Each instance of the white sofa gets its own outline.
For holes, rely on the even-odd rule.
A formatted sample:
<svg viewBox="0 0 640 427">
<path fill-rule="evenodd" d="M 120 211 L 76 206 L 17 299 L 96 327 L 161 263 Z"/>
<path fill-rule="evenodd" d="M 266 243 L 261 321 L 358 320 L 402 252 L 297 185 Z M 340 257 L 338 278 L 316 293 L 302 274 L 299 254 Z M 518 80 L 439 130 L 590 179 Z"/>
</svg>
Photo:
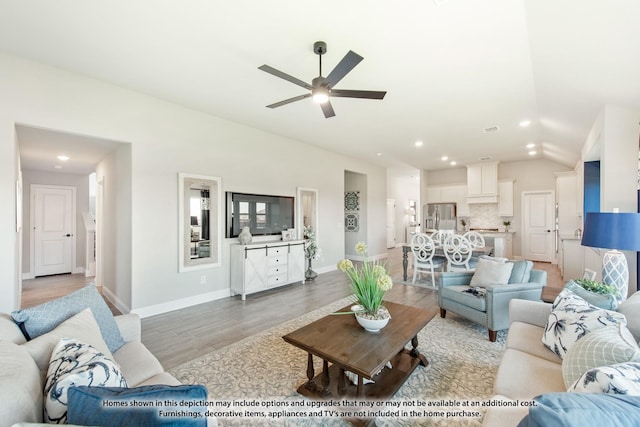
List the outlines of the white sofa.
<svg viewBox="0 0 640 427">
<path fill-rule="evenodd" d="M 29 358 L 29 353 L 21 347 L 26 341 L 20 329 L 8 314 L 0 313 L 0 403 L 0 427 L 11 426 L 15 423 L 41 423 L 43 419 L 43 389 L 44 379 L 39 374 L 34 360 Z M 165 371 L 157 359 L 141 342 L 141 325 L 140 318 L 132 313 L 115 317 L 117 325 L 125 342 L 113 355 L 130 387 L 155 384 L 180 385 L 179 381 Z M 24 369 L 31 366 L 35 369 Z M 209 420 L 209 425 L 215 424 Z M 28 373 L 35 372 L 34 376 Z"/>
<path fill-rule="evenodd" d="M 551 309 L 552 304 L 542 302 L 512 299 L 509 308 L 510 324 L 505 351 L 500 363 L 494 385 L 494 400 L 516 400 L 520 402 L 530 401 L 535 397 L 547 393 L 566 392 L 562 371 L 562 360 L 554 353 L 545 347 L 541 340 Z M 528 413 L 528 406 L 491 406 L 483 419 L 483 427 L 515 427 Z M 634 337 L 636 341 L 640 340 L 640 292 L 638 292 L 620 304 L 617 311 L 625 315 L 627 322 L 627 327 Z"/>
</svg>

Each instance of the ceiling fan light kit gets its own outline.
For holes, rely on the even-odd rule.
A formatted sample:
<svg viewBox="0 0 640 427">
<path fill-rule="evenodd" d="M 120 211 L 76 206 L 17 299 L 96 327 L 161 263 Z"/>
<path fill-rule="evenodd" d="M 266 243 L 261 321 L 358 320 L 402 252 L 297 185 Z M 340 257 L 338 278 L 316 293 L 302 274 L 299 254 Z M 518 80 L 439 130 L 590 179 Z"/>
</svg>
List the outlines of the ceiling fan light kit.
<svg viewBox="0 0 640 427">
<path fill-rule="evenodd" d="M 325 42 L 321 41 L 314 42 L 314 51 L 319 57 L 319 76 L 313 79 L 311 85 L 305 82 L 267 65 L 263 65 L 257 68 L 263 71 L 307 89 L 308 93 L 268 105 L 267 108 L 276 108 L 297 101 L 311 97 L 314 102 L 319 103 L 325 118 L 334 117 L 335 113 L 330 101 L 330 97 L 337 97 L 371 99 L 375 99 L 382 100 L 387 93 L 383 91 L 368 91 L 356 90 L 334 89 L 334 86 L 352 70 L 357 65 L 364 59 L 353 51 L 349 51 L 330 73 L 327 77 L 322 76 L 322 57 L 327 51 L 327 46 Z"/>
</svg>

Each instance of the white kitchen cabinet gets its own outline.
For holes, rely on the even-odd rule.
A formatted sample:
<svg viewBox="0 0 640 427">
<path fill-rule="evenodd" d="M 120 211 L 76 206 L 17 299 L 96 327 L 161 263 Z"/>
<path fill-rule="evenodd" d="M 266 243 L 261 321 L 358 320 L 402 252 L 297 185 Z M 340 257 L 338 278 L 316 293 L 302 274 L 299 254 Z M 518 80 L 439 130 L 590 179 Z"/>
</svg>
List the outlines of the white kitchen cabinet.
<svg viewBox="0 0 640 427">
<path fill-rule="evenodd" d="M 453 185 L 449 185 L 427 186 L 427 203 L 456 203 L 457 207 L 457 217 L 470 217 L 470 211 L 467 202 L 467 186 L 463 184 L 457 184 Z"/>
<path fill-rule="evenodd" d="M 487 163 L 471 164 L 467 166 L 467 187 L 468 203 L 493 203 L 497 202 L 498 194 L 498 162 L 489 162 Z"/>
<path fill-rule="evenodd" d="M 493 256 L 501 258 L 506 258 L 511 259 L 513 256 L 513 232 L 481 232 L 481 233 L 485 240 L 485 245 L 493 247 Z"/>
<path fill-rule="evenodd" d="M 427 189 L 427 203 L 438 203 L 442 202 L 442 194 L 441 187 L 439 186 L 428 186 Z"/>
<path fill-rule="evenodd" d="M 577 213 L 577 177 L 574 171 L 560 172 L 556 173 L 556 189 L 557 217 L 558 231 L 561 235 L 574 234 L 578 228 L 582 229 L 582 222 Z"/>
<path fill-rule="evenodd" d="M 445 203 L 454 203 L 457 201 L 458 197 L 458 191 L 457 186 L 453 185 L 451 186 L 445 186 L 441 187 L 441 201 Z"/>
<path fill-rule="evenodd" d="M 560 249 L 562 253 L 561 257 L 562 261 L 562 268 L 561 268 L 563 279 L 565 282 L 571 279 L 577 279 L 582 277 L 584 270 L 585 247 L 581 246 L 581 241 L 578 239 L 561 239 Z"/>
<path fill-rule="evenodd" d="M 286 242 L 281 241 L 260 243 L 245 245 L 235 244 L 231 246 L 231 289 L 233 293 L 241 295 L 244 301 L 247 294 L 258 292 L 275 287 L 297 282 L 304 283 L 305 275 L 305 264 L 304 243 L 303 239 Z"/>
<path fill-rule="evenodd" d="M 469 217 L 471 216 L 469 204 L 467 202 L 467 185 L 459 185 L 455 187 L 457 187 L 457 191 L 456 195 L 457 195 L 456 201 L 457 205 L 457 217 Z"/>
<path fill-rule="evenodd" d="M 514 185 L 514 180 L 501 180 L 498 184 L 498 215 L 502 217 L 512 217 L 513 215 L 514 193 L 513 195 Z"/>
<path fill-rule="evenodd" d="M 440 186 L 427 186 L 427 203 L 453 203 L 457 201 L 457 193 L 458 195 L 457 185 L 444 185 Z"/>
</svg>

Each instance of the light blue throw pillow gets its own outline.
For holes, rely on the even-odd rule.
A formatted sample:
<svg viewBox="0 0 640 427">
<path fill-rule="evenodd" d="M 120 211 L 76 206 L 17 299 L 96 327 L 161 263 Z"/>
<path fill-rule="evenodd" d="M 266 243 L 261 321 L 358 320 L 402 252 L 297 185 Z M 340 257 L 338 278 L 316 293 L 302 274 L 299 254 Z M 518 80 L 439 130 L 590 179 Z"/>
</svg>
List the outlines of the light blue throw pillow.
<svg viewBox="0 0 640 427">
<path fill-rule="evenodd" d="M 178 386 L 158 385 L 149 385 L 132 388 L 106 387 L 92 387 L 82 386 L 69 389 L 68 396 L 68 422 L 72 424 L 111 427 L 145 426 L 162 427 L 173 426 L 178 427 L 207 427 L 206 413 L 207 389 L 202 385 L 182 385 Z"/>
<path fill-rule="evenodd" d="M 511 273 L 508 283 L 513 284 L 528 283 L 530 279 L 531 271 L 533 267 L 533 262 L 528 260 L 519 260 L 515 261 L 507 261 L 508 263 L 512 263 L 513 267 Z"/>
<path fill-rule="evenodd" d="M 529 414 L 519 422 L 518 427 L 548 427 L 553 426 L 574 427 L 597 426 L 636 427 L 640 424 L 640 397 L 594 393 L 568 393 L 549 393 L 534 398 L 536 405 L 529 408 Z"/>
<path fill-rule="evenodd" d="M 14 320 L 20 327 L 29 341 L 54 329 L 61 323 L 87 308 L 90 308 L 97 323 L 107 346 L 112 353 L 125 344 L 111 311 L 95 286 L 91 284 L 81 289 L 61 298 L 30 308 L 14 311 L 10 314 Z"/>
</svg>

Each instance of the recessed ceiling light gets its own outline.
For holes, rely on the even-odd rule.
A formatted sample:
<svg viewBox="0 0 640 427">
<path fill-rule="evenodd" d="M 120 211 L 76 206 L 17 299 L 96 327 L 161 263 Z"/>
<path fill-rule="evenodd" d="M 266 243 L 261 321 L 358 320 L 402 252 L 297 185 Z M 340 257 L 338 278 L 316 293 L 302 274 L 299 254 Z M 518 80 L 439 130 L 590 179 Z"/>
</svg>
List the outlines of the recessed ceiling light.
<svg viewBox="0 0 640 427">
<path fill-rule="evenodd" d="M 525 147 L 530 149 L 535 147 L 535 143 L 530 143 L 526 145 L 527 146 Z"/>
<path fill-rule="evenodd" d="M 421 147 L 423 146 L 423 142 L 422 141 L 418 141 L 413 144 L 417 147 Z"/>
<path fill-rule="evenodd" d="M 448 160 L 448 156 L 444 155 L 446 156 L 442 156 L 441 159 L 442 161 L 446 161 Z"/>
<path fill-rule="evenodd" d="M 450 164 L 452 166 L 454 166 L 458 163 L 455 161 L 451 161 Z"/>
<path fill-rule="evenodd" d="M 519 124 L 520 127 L 526 127 L 530 125 L 531 123 L 531 121 L 529 120 L 522 120 Z"/>
<path fill-rule="evenodd" d="M 63 161 L 68 161 L 69 159 L 69 157 L 65 155 L 61 155 L 57 156 L 57 159 Z"/>
<path fill-rule="evenodd" d="M 60 165 L 54 165 L 54 168 L 57 169 L 62 169 L 62 166 Z"/>
<path fill-rule="evenodd" d="M 379 152 L 375 154 L 379 157 L 383 155 L 381 154 L 383 153 Z"/>
<path fill-rule="evenodd" d="M 532 156 L 536 155 L 536 151 L 534 150 L 532 150 L 527 153 L 531 156 Z"/>
</svg>

